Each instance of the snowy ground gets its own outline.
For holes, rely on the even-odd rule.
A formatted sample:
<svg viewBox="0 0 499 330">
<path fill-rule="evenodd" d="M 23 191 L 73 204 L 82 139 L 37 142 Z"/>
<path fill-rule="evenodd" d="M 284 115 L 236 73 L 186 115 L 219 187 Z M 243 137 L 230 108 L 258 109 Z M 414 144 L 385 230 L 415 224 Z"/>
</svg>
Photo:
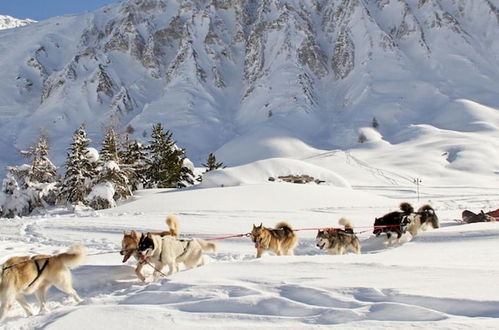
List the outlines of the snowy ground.
<svg viewBox="0 0 499 330">
<path fill-rule="evenodd" d="M 473 210 L 498 208 L 499 190 L 476 187 L 424 187 L 418 203 L 414 186 L 378 186 L 346 188 L 311 184 L 262 183 L 260 184 L 174 191 L 162 190 L 140 192 L 135 200 L 111 210 L 72 214 L 59 211 L 49 215 L 2 221 L 0 248 L 3 252 L 1 262 L 11 255 L 59 252 L 75 242 L 83 242 L 91 254 L 84 265 L 73 271 L 75 287 L 85 302 L 78 305 L 56 289 L 49 290 L 49 312 L 27 318 L 19 306 L 15 306 L 2 326 L 6 329 L 157 329 L 171 327 L 178 329 L 207 328 L 225 329 L 244 328 L 281 328 L 294 329 L 332 327 L 343 329 L 430 328 L 453 329 L 497 329 L 499 325 L 499 262 L 499 223 L 465 225 L 455 222 L 464 207 Z M 329 256 L 314 247 L 315 231 L 299 231 L 300 242 L 293 257 L 277 257 L 267 254 L 260 260 L 254 258 L 255 251 L 249 238 L 243 237 L 217 241 L 219 253 L 206 256 L 207 264 L 194 270 L 182 271 L 157 283 L 140 284 L 134 275 L 134 261 L 122 265 L 119 250 L 123 230 L 160 230 L 165 228 L 164 219 L 168 213 L 177 214 L 183 235 L 207 238 L 249 232 L 253 223 L 273 226 L 277 221 L 286 220 L 296 228 L 335 226 L 342 215 L 351 218 L 358 229 L 363 249 L 362 255 Z M 441 218 L 442 228 L 426 232 L 400 245 L 386 246 L 384 239 L 372 237 L 368 227 L 375 217 L 397 208 L 400 201 L 410 201 L 415 207 L 430 201 Z M 29 297 L 29 302 L 35 304 L 35 297 Z"/>
</svg>

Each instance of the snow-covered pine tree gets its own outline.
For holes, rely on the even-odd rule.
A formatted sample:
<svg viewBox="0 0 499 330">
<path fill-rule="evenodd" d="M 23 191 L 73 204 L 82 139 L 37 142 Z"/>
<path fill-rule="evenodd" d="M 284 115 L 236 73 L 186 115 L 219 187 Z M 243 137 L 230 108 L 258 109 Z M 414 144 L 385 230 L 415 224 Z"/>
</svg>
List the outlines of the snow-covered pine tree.
<svg viewBox="0 0 499 330">
<path fill-rule="evenodd" d="M 5 212 L 4 216 L 24 216 L 29 214 L 35 209 L 39 207 L 46 207 L 50 205 L 54 205 L 59 191 L 59 185 L 57 173 L 57 169 L 48 157 L 49 148 L 46 135 L 41 134 L 36 144 L 25 150 L 20 151 L 21 154 L 30 160 L 30 164 L 24 164 L 17 166 L 11 166 L 7 167 L 7 175 L 4 181 L 4 188 L 0 194 L 4 196 L 0 200 L 0 206 Z"/>
<path fill-rule="evenodd" d="M 119 148 L 118 138 L 116 133 L 113 128 L 108 128 L 106 131 L 103 142 L 102 143 L 102 147 L 100 153 L 100 159 L 104 162 L 113 161 L 119 164 L 120 163 L 119 154 L 120 153 Z"/>
<path fill-rule="evenodd" d="M 178 149 L 181 153 L 179 157 L 179 163 L 181 164 L 180 173 L 180 180 L 177 184 L 177 187 L 181 188 L 189 185 L 193 185 L 194 183 L 194 166 L 192 162 L 188 159 L 186 158 L 185 153 L 185 149 Z"/>
<path fill-rule="evenodd" d="M 12 218 L 16 216 L 21 216 L 29 214 L 32 210 L 31 203 L 32 205 L 33 196 L 30 195 L 31 191 L 25 191 L 21 190 L 19 185 L 15 177 L 11 173 L 7 173 L 6 177 L 2 183 L 2 188 L 0 192 L 0 216 L 5 217 Z"/>
<path fill-rule="evenodd" d="M 172 136 L 172 134 L 169 130 L 165 132 L 161 123 L 157 123 L 153 127 L 150 144 L 148 147 L 149 155 L 149 166 L 147 170 L 148 187 L 169 188 L 175 188 L 184 187 L 188 184 L 194 184 L 192 169 L 184 165 L 185 155 L 185 150 L 177 147 L 175 141 Z"/>
<path fill-rule="evenodd" d="M 90 141 L 87 137 L 84 125 L 81 125 L 79 129 L 73 134 L 73 141 L 68 149 L 67 159 L 65 164 L 66 172 L 62 182 L 62 189 L 61 194 L 62 200 L 73 204 L 84 201 L 85 197 L 90 192 L 96 173 L 95 165 L 90 161 L 88 153 L 88 148 Z"/>
<path fill-rule="evenodd" d="M 93 186 L 92 190 L 89 195 L 85 199 L 88 205 L 95 209 L 101 209 L 113 207 L 116 205 L 115 200 L 126 199 L 132 195 L 129 185 L 128 177 L 124 171 L 120 169 L 119 165 L 114 161 L 111 160 L 104 163 L 98 175 L 97 184 Z"/>
<path fill-rule="evenodd" d="M 146 174 L 148 163 L 147 147 L 138 141 L 136 140 L 130 142 L 129 136 L 127 135 L 123 144 L 123 149 L 119 156 L 122 160 L 121 168 L 127 175 L 129 180 L 129 184 L 132 191 L 143 188 L 146 184 Z"/>
</svg>

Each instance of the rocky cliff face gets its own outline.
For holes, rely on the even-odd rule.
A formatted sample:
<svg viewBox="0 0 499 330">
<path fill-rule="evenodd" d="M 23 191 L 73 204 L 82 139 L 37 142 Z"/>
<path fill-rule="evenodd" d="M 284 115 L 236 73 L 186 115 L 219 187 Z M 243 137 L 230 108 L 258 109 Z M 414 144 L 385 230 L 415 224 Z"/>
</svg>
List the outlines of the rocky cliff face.
<svg viewBox="0 0 499 330">
<path fill-rule="evenodd" d="M 499 101 L 495 96 L 499 87 L 499 4 L 497 0 L 217 0 L 130 0 L 79 16 L 56 18 L 40 23 L 35 27 L 0 35 L 0 42 L 4 54 L 0 69 L 3 77 L 0 109 L 1 127 L 9 132 L 3 142 L 21 144 L 31 140 L 41 126 L 56 137 L 68 137 L 82 122 L 86 122 L 97 136 L 101 125 L 111 120 L 124 127 L 131 124 L 138 136 L 150 129 L 151 123 L 160 121 L 173 130 L 180 144 L 188 149 L 194 159 L 204 157 L 237 136 L 262 125 L 275 125 L 312 144 L 345 147 L 357 143 L 357 128 L 368 125 L 375 116 L 380 123 L 385 140 L 396 143 L 400 138 L 397 132 L 413 123 L 423 123 L 449 129 L 447 122 L 436 120 L 440 108 L 459 99 L 469 99 L 498 109 Z"/>
</svg>

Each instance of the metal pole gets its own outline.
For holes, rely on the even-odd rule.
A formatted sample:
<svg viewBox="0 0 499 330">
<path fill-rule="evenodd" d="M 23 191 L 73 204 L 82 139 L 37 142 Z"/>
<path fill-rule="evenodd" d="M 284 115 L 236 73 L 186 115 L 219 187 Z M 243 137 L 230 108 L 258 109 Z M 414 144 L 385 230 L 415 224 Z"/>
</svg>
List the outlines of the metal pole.
<svg viewBox="0 0 499 330">
<path fill-rule="evenodd" d="M 420 199 L 419 186 L 422 181 L 421 179 L 417 178 L 416 178 L 412 181 L 416 184 L 417 190 L 417 198 L 419 204 Z"/>
</svg>

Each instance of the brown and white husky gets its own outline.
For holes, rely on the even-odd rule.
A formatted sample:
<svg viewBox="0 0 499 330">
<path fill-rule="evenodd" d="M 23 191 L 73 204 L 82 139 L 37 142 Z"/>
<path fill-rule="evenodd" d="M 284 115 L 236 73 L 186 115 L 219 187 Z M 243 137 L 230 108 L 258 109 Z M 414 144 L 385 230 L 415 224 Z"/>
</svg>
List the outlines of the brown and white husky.
<svg viewBox="0 0 499 330">
<path fill-rule="evenodd" d="M 41 312 L 46 311 L 46 293 L 49 288 L 53 286 L 70 295 L 78 302 L 82 301 L 72 286 L 72 279 L 69 268 L 75 268 L 83 262 L 86 256 L 86 250 L 84 246 L 80 245 L 75 245 L 66 252 L 55 255 L 42 255 L 10 257 L 2 266 L 2 271 L 0 280 L 0 299 L 2 304 L 0 310 L 0 322 L 4 320 L 8 311 L 15 300 L 22 306 L 28 316 L 32 316 L 32 312 L 24 297 L 25 294 L 35 294 L 39 302 Z"/>
<path fill-rule="evenodd" d="M 253 225 L 253 228 L 251 232 L 251 237 L 257 251 L 256 257 L 260 258 L 264 251 L 273 251 L 277 256 L 286 255 L 294 255 L 293 251 L 298 242 L 298 238 L 289 224 L 285 222 L 279 222 L 273 229 L 264 227 L 262 223 L 258 226 Z"/>
</svg>

